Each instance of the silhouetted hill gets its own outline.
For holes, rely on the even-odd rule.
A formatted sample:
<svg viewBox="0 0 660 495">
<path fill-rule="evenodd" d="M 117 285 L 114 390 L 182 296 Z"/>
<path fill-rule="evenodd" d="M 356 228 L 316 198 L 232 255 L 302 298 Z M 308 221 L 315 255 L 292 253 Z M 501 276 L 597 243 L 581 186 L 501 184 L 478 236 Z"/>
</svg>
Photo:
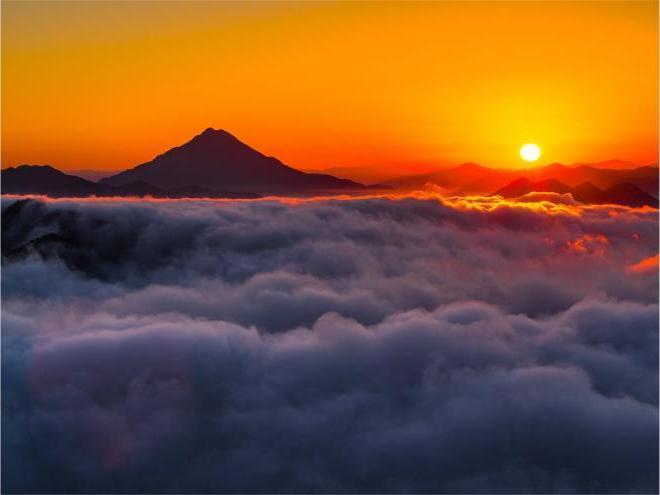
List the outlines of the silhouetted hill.
<svg viewBox="0 0 660 495">
<path fill-rule="evenodd" d="M 604 191 L 593 184 L 589 182 L 585 182 L 574 187 L 571 191 L 572 196 L 579 201 L 589 204 L 590 203 L 598 203 L 602 202 L 603 198 Z"/>
<path fill-rule="evenodd" d="M 70 196 L 75 197 L 83 197 L 96 195 L 99 189 L 97 184 L 79 177 L 63 173 L 48 165 L 23 165 L 2 170 L 2 193 L 17 194 L 39 194 L 54 197 Z"/>
<path fill-rule="evenodd" d="M 532 192 L 552 192 L 561 194 L 570 193 L 576 201 L 587 204 L 618 204 L 633 207 L 649 206 L 658 208 L 658 199 L 646 193 L 636 186 L 628 183 L 617 184 L 604 190 L 588 182 L 583 183 L 575 187 L 571 187 L 556 180 L 552 179 L 537 182 L 533 182 L 526 178 L 521 178 L 515 180 L 506 186 L 496 191 L 493 195 L 498 195 L 507 198 L 516 198 Z"/>
<path fill-rule="evenodd" d="M 123 197 L 132 196 L 150 196 L 158 198 L 178 198 L 182 197 L 201 198 L 255 198 L 260 196 L 252 193 L 224 191 L 192 186 L 183 187 L 170 190 L 162 189 L 147 183 L 138 181 L 119 186 L 114 186 L 95 183 L 73 175 L 66 174 L 50 166 L 23 165 L 6 169 L 1 172 L 2 194 L 33 195 L 43 195 L 51 197 L 86 197 L 95 196 L 102 197 L 119 196 Z"/>
<path fill-rule="evenodd" d="M 533 182 L 528 179 L 523 177 L 515 180 L 504 187 L 498 190 L 495 194 L 503 197 L 510 198 L 518 197 L 531 192 L 553 192 L 561 194 L 571 192 L 571 188 L 568 186 L 554 179 L 549 179 L 537 182 Z"/>
<path fill-rule="evenodd" d="M 315 194 L 367 189 L 363 185 L 352 181 L 323 174 L 304 173 L 285 165 L 275 158 L 266 156 L 243 143 L 226 131 L 209 128 L 183 145 L 170 150 L 148 162 L 110 177 L 100 180 L 100 184 L 121 186 L 131 182 L 140 181 L 162 188 L 169 189 L 188 185 L 236 191 L 248 191 L 263 194 Z"/>
<path fill-rule="evenodd" d="M 646 193 L 633 184 L 627 183 L 621 183 L 613 186 L 604 191 L 604 202 L 618 204 L 623 204 L 635 207 L 647 206 L 658 207 L 658 199 Z"/>
<path fill-rule="evenodd" d="M 603 169 L 592 166 L 582 165 L 571 167 L 559 164 L 553 164 L 548 166 L 526 171 L 523 175 L 533 180 L 541 180 L 549 178 L 554 178 L 572 187 L 576 186 L 585 182 L 589 182 L 603 189 L 607 189 L 617 184 L 624 183 L 629 183 L 654 196 L 658 194 L 658 168 L 649 166 L 639 167 L 631 169 Z"/>
</svg>

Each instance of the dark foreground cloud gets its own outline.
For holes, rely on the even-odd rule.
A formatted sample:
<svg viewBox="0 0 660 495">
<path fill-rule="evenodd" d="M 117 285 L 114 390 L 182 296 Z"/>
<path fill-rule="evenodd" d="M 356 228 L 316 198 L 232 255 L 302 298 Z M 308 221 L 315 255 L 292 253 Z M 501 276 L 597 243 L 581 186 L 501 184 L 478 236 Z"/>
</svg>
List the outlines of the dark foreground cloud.
<svg viewBox="0 0 660 495">
<path fill-rule="evenodd" d="M 579 206 L 543 197 L 541 202 L 512 204 L 481 198 L 440 202 L 433 198 L 231 202 L 3 202 L 2 481 L 6 492 L 657 492 L 658 336 L 657 271 L 629 268 L 657 254 L 657 211 Z"/>
</svg>

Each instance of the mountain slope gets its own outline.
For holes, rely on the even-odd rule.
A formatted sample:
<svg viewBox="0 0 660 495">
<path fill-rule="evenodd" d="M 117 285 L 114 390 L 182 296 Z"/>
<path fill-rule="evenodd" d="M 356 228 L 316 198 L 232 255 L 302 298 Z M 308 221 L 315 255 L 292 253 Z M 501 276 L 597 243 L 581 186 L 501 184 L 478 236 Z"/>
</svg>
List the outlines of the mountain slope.
<svg viewBox="0 0 660 495">
<path fill-rule="evenodd" d="M 649 206 L 657 208 L 658 206 L 658 199 L 648 194 L 633 184 L 627 183 L 620 183 L 613 186 L 604 191 L 603 203 L 623 204 L 634 207 Z"/>
<path fill-rule="evenodd" d="M 194 186 L 256 192 L 262 194 L 314 194 L 328 192 L 365 189 L 365 186 L 349 180 L 337 178 L 329 175 L 304 173 L 285 165 L 275 158 L 266 156 L 243 143 L 226 131 L 209 128 L 183 145 L 170 150 L 148 162 L 110 177 L 100 180 L 100 184 L 118 186 L 137 181 L 141 181 L 163 188 Z"/>
</svg>

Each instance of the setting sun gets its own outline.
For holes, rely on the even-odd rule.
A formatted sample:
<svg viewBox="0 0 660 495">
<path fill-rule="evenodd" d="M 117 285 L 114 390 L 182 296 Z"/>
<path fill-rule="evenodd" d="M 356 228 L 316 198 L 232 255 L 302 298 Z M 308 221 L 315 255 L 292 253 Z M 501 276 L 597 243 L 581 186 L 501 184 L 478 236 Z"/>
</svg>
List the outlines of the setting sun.
<svg viewBox="0 0 660 495">
<path fill-rule="evenodd" d="M 535 144 L 528 143 L 522 146 L 520 150 L 520 154 L 523 160 L 529 162 L 533 162 L 539 159 L 540 155 L 541 155 L 541 151 L 540 147 Z"/>
</svg>

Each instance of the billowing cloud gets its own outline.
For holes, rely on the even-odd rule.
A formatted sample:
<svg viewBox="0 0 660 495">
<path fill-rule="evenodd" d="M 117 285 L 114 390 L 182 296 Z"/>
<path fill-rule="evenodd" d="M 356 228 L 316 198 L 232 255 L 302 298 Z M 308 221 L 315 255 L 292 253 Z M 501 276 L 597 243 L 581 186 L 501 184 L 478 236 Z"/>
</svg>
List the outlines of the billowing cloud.
<svg viewBox="0 0 660 495">
<path fill-rule="evenodd" d="M 657 491 L 658 338 L 657 271 L 627 268 L 657 254 L 657 210 L 582 206 L 549 197 L 517 203 L 490 198 L 439 199 L 430 195 L 404 198 L 324 199 L 309 201 L 3 201 L 3 347 L 2 351 L 3 487 L 7 492 L 620 492 Z"/>
</svg>

